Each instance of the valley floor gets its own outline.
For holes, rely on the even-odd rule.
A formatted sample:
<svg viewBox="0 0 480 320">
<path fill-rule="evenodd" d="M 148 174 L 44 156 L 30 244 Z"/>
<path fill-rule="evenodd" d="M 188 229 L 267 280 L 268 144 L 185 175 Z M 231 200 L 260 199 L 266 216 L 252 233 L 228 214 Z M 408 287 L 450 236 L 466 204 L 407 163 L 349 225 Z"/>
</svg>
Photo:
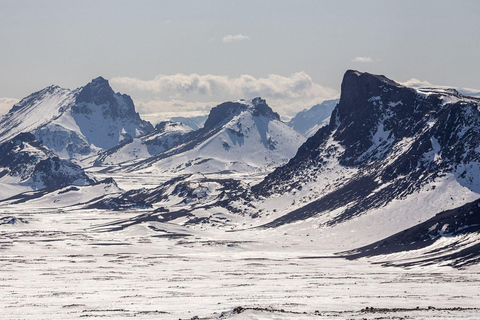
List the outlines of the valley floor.
<svg viewBox="0 0 480 320">
<path fill-rule="evenodd" d="M 311 241 L 291 235 L 280 234 L 276 231 L 258 229 L 235 232 L 190 229 L 188 238 L 182 236 L 182 229 L 172 233 L 161 233 L 143 224 L 116 231 L 105 232 L 94 226 L 130 216 L 134 213 L 123 212 L 73 211 L 18 212 L 14 215 L 29 224 L 0 225 L 0 313 L 2 319 L 68 319 L 83 318 L 192 319 L 196 316 L 200 319 L 425 319 L 479 319 L 480 278 L 479 265 L 460 270 L 447 267 L 424 266 L 407 269 L 381 266 L 364 260 L 350 261 L 335 257 L 332 250 L 322 250 L 321 239 L 312 235 Z"/>
</svg>

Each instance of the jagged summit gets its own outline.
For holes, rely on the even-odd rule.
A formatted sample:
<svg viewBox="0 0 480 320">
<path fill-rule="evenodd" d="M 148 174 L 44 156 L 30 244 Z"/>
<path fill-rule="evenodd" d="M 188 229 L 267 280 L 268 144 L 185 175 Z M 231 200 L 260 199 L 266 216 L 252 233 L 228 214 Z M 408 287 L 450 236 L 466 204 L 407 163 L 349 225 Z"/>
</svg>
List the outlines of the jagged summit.
<svg viewBox="0 0 480 320">
<path fill-rule="evenodd" d="M 101 108 L 104 116 L 112 117 L 112 119 L 133 117 L 135 120 L 139 120 L 139 116 L 135 111 L 135 107 L 133 101 L 130 96 L 114 92 L 107 80 L 102 77 L 97 77 L 81 89 L 76 98 L 76 105 L 73 109 L 74 112 L 79 113 L 84 113 L 89 114 L 93 112 L 92 105 L 97 106 Z"/>
<path fill-rule="evenodd" d="M 132 139 L 153 131 L 153 127 L 149 122 L 142 120 L 136 111 L 132 99 L 127 95 L 114 92 L 105 78 L 97 77 L 83 87 L 74 90 L 64 89 L 57 86 L 49 86 L 23 99 L 12 108 L 9 113 L 0 119 L 0 142 L 10 139 L 21 132 L 30 132 L 34 134 L 37 140 L 42 142 L 62 158 L 73 158 L 80 159 L 117 146 Z"/>
<path fill-rule="evenodd" d="M 251 100 L 239 100 L 226 102 L 219 105 L 211 109 L 210 113 L 205 123 L 204 128 L 208 130 L 212 129 L 229 121 L 236 115 L 237 115 L 244 111 L 250 110 L 254 116 L 264 116 L 273 120 L 280 120 L 280 116 L 270 108 L 267 104 L 265 100 L 260 97 L 257 97 Z"/>
<path fill-rule="evenodd" d="M 113 100 L 115 94 L 113 90 L 110 86 L 108 80 L 104 79 L 103 77 L 99 76 L 82 88 L 76 99 L 76 103 L 93 103 L 99 105 L 106 103 Z"/>
</svg>

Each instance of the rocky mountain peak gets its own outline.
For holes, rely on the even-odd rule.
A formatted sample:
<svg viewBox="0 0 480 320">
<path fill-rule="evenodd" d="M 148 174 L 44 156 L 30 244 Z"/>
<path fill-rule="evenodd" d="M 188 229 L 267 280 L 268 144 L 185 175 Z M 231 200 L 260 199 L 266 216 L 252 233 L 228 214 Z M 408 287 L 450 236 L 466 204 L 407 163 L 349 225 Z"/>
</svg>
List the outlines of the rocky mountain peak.
<svg viewBox="0 0 480 320">
<path fill-rule="evenodd" d="M 97 77 L 81 89 L 76 98 L 76 104 L 72 109 L 73 113 L 87 115 L 95 113 L 96 110 L 101 110 L 104 118 L 119 119 L 131 119 L 137 122 L 141 121 L 138 114 L 136 113 L 134 103 L 130 96 L 125 94 L 115 93 L 110 86 L 108 81 L 102 77 Z M 150 131 L 153 127 L 149 129 Z"/>
<path fill-rule="evenodd" d="M 390 137 L 397 137 L 409 135 L 406 131 L 410 130 L 414 122 L 418 121 L 432 105 L 426 102 L 420 109 L 420 104 L 416 103 L 418 96 L 414 89 L 405 87 L 381 75 L 375 75 L 368 73 L 362 73 L 350 69 L 345 73 L 342 83 L 340 101 L 332 113 L 329 126 L 330 130 L 336 130 L 333 137 L 347 149 L 343 159 L 344 164 L 353 165 L 358 157 L 372 146 L 372 138 L 381 124 L 383 132 L 387 132 Z"/>
<path fill-rule="evenodd" d="M 253 106 L 253 115 L 256 116 L 264 116 L 273 120 L 277 120 L 280 121 L 280 117 L 278 113 L 275 112 L 267 105 L 266 100 L 261 98 L 262 97 L 253 98 L 251 102 Z"/>
<path fill-rule="evenodd" d="M 264 116 L 273 120 L 280 120 L 280 116 L 269 107 L 264 99 L 258 97 L 248 101 L 242 100 L 225 102 L 211 109 L 209 116 L 205 123 L 204 127 L 207 131 L 219 125 L 224 124 L 228 121 L 234 116 L 244 111 L 250 110 L 254 116 Z"/>
<path fill-rule="evenodd" d="M 480 185 L 475 178 L 479 171 L 480 156 L 478 149 L 480 138 L 480 100 L 459 95 L 452 91 L 434 91 L 425 92 L 402 86 L 384 77 L 348 70 L 344 76 L 340 101 L 333 111 L 329 125 L 320 129 L 300 147 L 295 157 L 266 177 L 264 181 L 251 189 L 259 194 L 269 195 L 307 186 L 321 188 L 311 181 L 324 178 L 331 173 L 336 186 L 327 192 L 323 191 L 317 200 L 275 222 L 292 221 L 299 218 L 303 219 L 324 211 L 339 209 L 345 200 L 345 193 L 351 202 L 332 224 L 348 219 L 384 205 L 397 198 L 406 196 L 440 180 L 447 175 L 474 193 L 480 193 Z M 349 170 L 355 175 L 350 178 L 344 178 Z M 322 188 L 332 188 L 328 181 Z"/>
<path fill-rule="evenodd" d="M 92 81 L 82 88 L 76 99 L 76 103 L 92 103 L 97 105 L 101 105 L 110 102 L 114 99 L 114 91 L 110 86 L 107 80 L 100 76 L 92 80 Z"/>
<path fill-rule="evenodd" d="M 227 122 L 229 120 L 235 115 L 243 111 L 247 110 L 248 106 L 244 103 L 235 101 L 229 101 L 231 102 L 226 102 L 219 105 L 213 108 L 212 108 L 206 121 L 204 127 L 205 130 L 209 130 Z"/>
</svg>

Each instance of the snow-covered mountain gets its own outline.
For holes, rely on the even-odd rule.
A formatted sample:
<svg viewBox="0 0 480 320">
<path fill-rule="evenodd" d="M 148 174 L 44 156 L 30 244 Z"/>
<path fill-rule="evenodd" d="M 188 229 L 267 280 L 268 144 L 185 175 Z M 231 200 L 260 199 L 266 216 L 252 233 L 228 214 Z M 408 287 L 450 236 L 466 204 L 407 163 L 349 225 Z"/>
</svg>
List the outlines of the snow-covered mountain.
<svg viewBox="0 0 480 320">
<path fill-rule="evenodd" d="M 319 229 L 330 234 L 338 243 L 375 244 L 347 253 L 350 258 L 382 253 L 397 254 L 400 247 L 409 241 L 411 229 L 429 246 L 414 247 L 419 254 L 441 247 L 445 253 L 450 242 L 445 236 L 461 234 L 465 239 L 455 250 L 469 253 L 480 241 L 475 225 L 477 210 L 472 207 L 480 197 L 480 99 L 461 95 L 455 90 L 440 88 L 411 88 L 403 86 L 383 76 L 349 70 L 344 76 L 340 100 L 335 105 L 328 123 L 308 139 L 281 121 L 279 116 L 261 98 L 225 102 L 212 109 L 202 128 L 194 130 L 178 122 L 162 122 L 154 128 L 139 118 L 128 96 L 113 93 L 106 80 L 98 77 L 85 87 L 72 91 L 51 87 L 24 99 L 2 118 L 0 125 L 4 139 L 0 147 L 2 203 L 13 208 L 19 203 L 60 208 L 66 206 L 84 210 L 137 210 L 139 215 L 107 224 L 113 228 L 129 228 L 145 222 L 176 224 L 182 230 L 196 225 L 238 229 L 257 226 L 266 232 L 300 232 Z M 96 164 L 87 170 L 103 179 L 114 176 L 127 191 L 121 190 L 111 178 L 98 183 L 71 161 L 58 158 L 55 152 L 66 158 L 90 157 L 81 163 Z M 295 123 L 304 125 L 321 112 L 313 108 L 299 115 Z M 387 251 L 371 250 L 384 242 L 375 242 L 385 238 L 390 246 Z M 405 228 L 407 233 L 389 238 Z M 325 113 L 310 123 L 318 124 Z M 462 265 L 455 255 L 452 263 Z M 12 135 L 20 130 L 28 133 Z M 423 240 L 434 237 L 433 242 Z M 34 114 L 43 111 L 41 117 Z"/>
<path fill-rule="evenodd" d="M 334 100 L 328 100 L 324 101 L 320 104 L 315 105 L 309 109 L 305 109 L 293 117 L 287 124 L 294 129 L 307 137 L 314 135 L 321 127 L 328 125 L 331 113 L 340 100 L 336 99 Z"/>
<path fill-rule="evenodd" d="M 184 123 L 169 121 L 165 121 L 155 125 L 155 130 L 141 137 L 129 140 L 118 146 L 107 150 L 101 153 L 95 161 L 95 166 L 106 165 L 114 165 L 139 159 L 145 159 L 147 158 L 168 150 L 182 143 L 187 133 L 193 131 L 190 127 L 183 124 Z"/>
<path fill-rule="evenodd" d="M 206 173 L 262 171 L 266 172 L 279 165 L 286 163 L 295 153 L 298 148 L 305 140 L 303 136 L 279 120 L 279 115 L 272 110 L 262 98 L 257 98 L 247 101 L 242 100 L 223 103 L 211 110 L 208 118 L 203 128 L 186 134 L 181 144 L 173 148 L 130 166 L 124 168 L 121 170 L 134 171 L 145 170 L 159 172 L 168 172 L 178 174 L 201 172 Z"/>
<path fill-rule="evenodd" d="M 350 70 L 344 75 L 340 100 L 333 112 L 328 126 L 322 128 L 302 145 L 295 156 L 285 165 L 278 168 L 252 189 L 249 197 L 256 199 L 247 206 L 243 200 L 231 204 L 240 212 L 262 213 L 270 219 L 265 226 L 274 227 L 314 217 L 317 224 L 332 226 L 360 217 L 371 225 L 377 223 L 383 225 L 380 229 L 376 226 L 364 232 L 392 233 L 430 218 L 438 212 L 454 208 L 480 197 L 480 100 L 463 96 L 452 90 L 417 90 L 405 87 L 385 77 Z M 395 224 L 386 222 L 394 220 Z"/>
<path fill-rule="evenodd" d="M 75 98 L 79 91 L 75 90 L 64 89 L 57 86 L 51 86 L 34 93 L 28 96 L 13 106 L 9 112 L 0 118 L 0 142 L 8 140 L 23 132 L 32 132 L 59 117 L 75 103 Z"/>
<path fill-rule="evenodd" d="M 53 190 L 70 185 L 76 185 L 80 186 L 92 184 L 96 181 L 87 175 L 81 167 L 68 160 L 61 159 L 41 143 L 37 141 L 32 133 L 21 133 L 13 138 L 0 144 L 0 183 L 1 189 L 0 194 L 0 198 L 6 198 L 22 192 L 42 189 Z"/>
<path fill-rule="evenodd" d="M 193 129 L 193 130 L 197 130 L 203 127 L 208 117 L 208 115 L 201 115 L 203 116 L 185 117 L 181 116 L 171 117 L 170 120 L 175 122 L 179 122 Z"/>
<path fill-rule="evenodd" d="M 0 121 L 0 140 L 5 141 L 22 132 L 32 132 L 36 138 L 62 158 L 72 158 L 79 159 L 115 147 L 124 142 L 146 134 L 153 130 L 153 126 L 148 122 L 141 120 L 135 109 L 133 102 L 129 96 L 114 92 L 104 78 L 98 77 L 85 86 L 74 90 L 63 89 L 56 86 L 46 88 L 23 99 L 12 108 Z"/>
</svg>

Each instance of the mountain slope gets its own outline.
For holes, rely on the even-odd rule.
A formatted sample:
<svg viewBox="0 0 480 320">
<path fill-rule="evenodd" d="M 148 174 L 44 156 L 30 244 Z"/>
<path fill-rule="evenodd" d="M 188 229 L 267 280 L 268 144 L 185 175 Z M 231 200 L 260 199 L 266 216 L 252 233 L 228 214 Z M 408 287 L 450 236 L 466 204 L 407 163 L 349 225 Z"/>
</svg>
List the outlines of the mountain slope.
<svg viewBox="0 0 480 320">
<path fill-rule="evenodd" d="M 73 105 L 57 119 L 35 130 L 37 139 L 42 141 L 59 155 L 66 158 L 79 158 L 115 147 L 122 143 L 145 134 L 153 130 L 151 124 L 140 119 L 139 115 L 135 111 L 133 102 L 129 96 L 113 92 L 107 81 L 101 77 L 93 80 L 79 91 Z"/>
<path fill-rule="evenodd" d="M 100 155 L 95 161 L 95 166 L 108 165 L 114 165 L 134 160 L 147 158 L 168 150 L 182 143 L 187 133 L 193 131 L 190 127 L 178 122 L 168 121 L 161 122 L 155 126 L 155 130 L 145 135 L 138 138 L 132 139 L 116 147 L 103 152 Z"/>
<path fill-rule="evenodd" d="M 275 218 L 265 225 L 273 227 L 313 217 L 321 217 L 322 224 L 333 225 L 404 200 L 410 205 L 411 212 L 404 217 L 406 226 L 410 226 L 419 219 L 425 219 L 442 210 L 452 208 L 477 198 L 480 193 L 480 182 L 477 178 L 480 174 L 480 100 L 460 95 L 456 92 L 447 90 L 419 91 L 402 86 L 385 77 L 349 70 L 344 76 L 340 101 L 334 110 L 328 126 L 321 129 L 301 146 L 293 159 L 267 176 L 264 181 L 252 188 L 251 196 L 256 197 L 256 210 L 261 210 Z M 421 194 L 442 198 L 453 198 L 444 203 L 415 203 L 415 198 Z M 239 210 L 244 210 L 240 200 L 236 205 Z M 423 206 L 422 212 L 415 211 Z"/>
<path fill-rule="evenodd" d="M 34 93 L 28 96 L 13 106 L 11 110 L 0 118 L 0 142 L 6 141 L 23 132 L 31 132 L 49 123 L 60 116 L 75 103 L 75 97 L 79 90 L 72 91 L 68 89 L 64 89 L 57 86 L 51 86 Z"/>
<path fill-rule="evenodd" d="M 0 144 L 0 183 L 1 189 L 0 198 L 5 198 L 22 192 L 43 189 L 52 190 L 64 187 L 70 185 L 89 185 L 96 181 L 87 175 L 80 166 L 71 162 L 71 161 L 58 158 L 53 152 L 37 141 L 31 133 L 22 133 L 12 139 Z"/>
<path fill-rule="evenodd" d="M 129 96 L 113 92 L 107 81 L 100 76 L 85 86 L 75 90 L 64 89 L 54 86 L 46 88 L 27 97 L 14 106 L 0 121 L 0 140 L 4 141 L 22 132 L 32 132 L 36 138 L 62 158 L 72 158 L 79 159 L 114 147 L 124 142 L 148 133 L 153 130 L 152 125 L 140 119 Z"/>
<path fill-rule="evenodd" d="M 350 259 L 379 256 L 386 264 L 403 266 L 424 265 L 435 263 L 445 264 L 456 267 L 460 267 L 480 262 L 480 199 L 456 208 L 442 212 L 422 223 L 377 242 L 348 252 L 340 253 Z"/>
<path fill-rule="evenodd" d="M 336 99 L 334 100 L 327 100 L 319 104 L 315 105 L 309 109 L 305 109 L 300 112 L 287 123 L 292 128 L 301 133 L 307 137 L 314 135 L 321 127 L 328 125 L 331 113 L 340 100 Z"/>
<path fill-rule="evenodd" d="M 180 116 L 172 117 L 171 116 L 170 121 L 179 122 L 193 129 L 193 130 L 197 130 L 203 127 L 206 120 L 207 120 L 208 116 L 209 115 L 201 115 L 203 116 L 188 117 L 184 117 Z"/>
<path fill-rule="evenodd" d="M 265 171 L 286 162 L 290 158 L 305 139 L 302 135 L 281 122 L 277 113 L 273 112 L 263 99 L 257 98 L 250 101 L 236 101 L 224 103 L 212 109 L 203 128 L 185 135 L 181 144 L 178 146 L 126 168 L 127 171 L 150 170 L 157 172 L 186 173 L 200 172 L 205 173 Z"/>
</svg>

